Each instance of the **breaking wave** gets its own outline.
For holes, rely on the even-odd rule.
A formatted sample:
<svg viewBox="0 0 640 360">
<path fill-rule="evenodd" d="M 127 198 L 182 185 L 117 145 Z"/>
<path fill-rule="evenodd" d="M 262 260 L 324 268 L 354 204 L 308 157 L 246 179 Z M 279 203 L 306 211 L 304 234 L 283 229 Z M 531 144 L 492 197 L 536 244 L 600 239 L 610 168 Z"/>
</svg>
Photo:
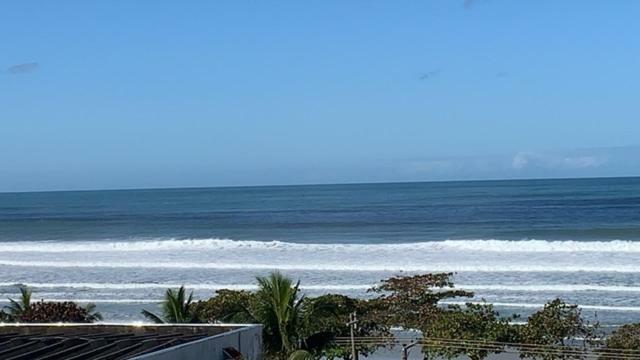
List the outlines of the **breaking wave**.
<svg viewBox="0 0 640 360">
<path fill-rule="evenodd" d="M 354 272 L 487 272 L 515 272 L 519 273 L 528 272 L 579 272 L 600 273 L 605 272 L 618 273 L 640 273 L 640 267 L 636 265 L 567 265 L 529 264 L 525 265 L 504 263 L 483 265 L 479 264 L 468 265 L 460 263 L 432 264 L 400 264 L 396 263 L 375 265 L 371 264 L 344 264 L 330 263 L 326 264 L 310 263 L 242 263 L 238 262 L 228 263 L 163 262 L 150 262 L 130 261 L 126 262 L 110 261 L 38 261 L 0 260 L 0 266 L 39 267 L 62 268 L 126 268 L 157 269 L 208 269 L 231 270 L 277 270 L 335 271 Z"/>
<path fill-rule="evenodd" d="M 0 252 L 108 252 L 121 251 L 125 252 L 142 251 L 201 250 L 235 250 L 250 249 L 255 250 L 334 251 L 346 252 L 381 251 L 401 251 L 405 250 L 426 251 L 459 251 L 516 253 L 529 252 L 535 253 L 558 252 L 640 253 L 640 241 L 617 240 L 607 241 L 588 241 L 512 240 L 481 240 L 448 240 L 407 243 L 358 244 L 330 243 L 299 243 L 275 241 L 234 240 L 212 238 L 213 239 L 175 239 L 96 241 L 23 241 L 0 242 Z"/>
<path fill-rule="evenodd" d="M 124 299 L 120 298 L 116 299 L 106 299 L 60 298 L 46 298 L 42 301 L 62 302 L 67 301 L 73 301 L 79 303 L 120 304 L 146 304 L 161 303 L 163 299 Z M 640 312 L 640 306 L 619 306 L 597 305 L 579 305 L 580 308 L 586 310 L 597 310 L 617 312 Z M 492 302 L 491 304 L 496 307 L 530 309 L 539 309 L 544 307 L 544 304 L 540 303 L 523 303 L 501 302 Z M 469 302 L 451 301 L 443 301 L 439 304 L 446 305 L 464 305 Z M 0 303 L 6 303 L 10 300 L 4 300 L 0 299 Z M 480 304 L 483 302 L 470 302 L 475 303 Z"/>
<path fill-rule="evenodd" d="M 103 283 L 87 282 L 47 283 L 29 282 L 25 284 L 17 282 L 0 282 L 0 288 L 16 288 L 22 285 L 27 285 L 32 288 L 39 289 L 49 289 L 68 288 L 106 290 L 131 290 L 176 288 L 183 286 L 191 290 L 218 290 L 222 289 L 237 290 L 258 290 L 258 284 L 229 284 L 195 283 L 191 284 L 175 283 Z M 625 292 L 636 293 L 640 292 L 640 286 L 602 285 L 580 284 L 531 284 L 527 285 L 509 284 L 457 284 L 455 288 L 466 290 L 472 290 L 524 292 L 558 292 L 562 293 L 573 292 Z M 347 291 L 366 290 L 371 288 L 377 284 L 314 284 L 310 285 L 300 285 L 301 290 L 328 290 Z"/>
<path fill-rule="evenodd" d="M 67 288 L 120 290 L 157 289 L 177 288 L 184 286 L 191 290 L 218 290 L 222 289 L 237 290 L 258 290 L 258 284 L 209 284 L 205 283 L 193 284 L 167 283 L 36 283 L 30 282 L 26 284 L 22 284 L 14 282 L 5 282 L 0 284 L 0 288 L 5 287 L 17 287 L 21 285 L 27 285 L 32 288 L 41 289 Z M 299 289 L 306 290 L 365 290 L 370 288 L 374 285 L 356 284 L 318 284 L 314 285 L 301 285 Z"/>
<path fill-rule="evenodd" d="M 630 312 L 640 312 L 640 306 L 618 306 L 596 305 L 579 305 L 580 308 L 588 310 L 603 310 L 607 311 Z M 544 307 L 544 304 L 540 303 L 522 303 L 500 302 L 491 302 L 492 305 L 497 307 L 516 308 L 538 309 Z M 467 302 L 451 301 L 449 302 L 440 302 L 440 304 L 463 305 Z M 474 303 L 482 303 L 480 302 L 471 302 Z"/>
</svg>

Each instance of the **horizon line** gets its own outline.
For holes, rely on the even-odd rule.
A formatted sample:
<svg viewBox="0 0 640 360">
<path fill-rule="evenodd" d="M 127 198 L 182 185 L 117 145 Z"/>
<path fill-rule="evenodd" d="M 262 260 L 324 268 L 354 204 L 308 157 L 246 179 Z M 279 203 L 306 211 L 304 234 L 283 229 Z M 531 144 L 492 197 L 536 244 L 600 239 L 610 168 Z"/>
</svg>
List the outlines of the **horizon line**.
<svg viewBox="0 0 640 360">
<path fill-rule="evenodd" d="M 381 181 L 363 182 L 359 181 L 334 183 L 335 182 L 320 183 L 268 184 L 242 185 L 193 186 L 142 187 L 106 188 L 82 189 L 64 189 L 42 190 L 8 191 L 0 191 L 0 195 L 5 194 L 55 193 L 70 192 L 103 192 L 134 191 L 186 190 L 211 189 L 257 188 L 282 187 L 302 187 L 325 186 L 334 186 L 345 185 L 349 186 L 364 185 L 405 184 L 436 183 L 497 182 L 508 181 L 540 181 L 563 180 L 585 180 L 608 179 L 627 179 L 640 178 L 640 175 L 627 175 L 623 176 L 611 176 L 563 177 L 544 177 L 522 178 L 499 178 L 477 179 L 428 180 L 408 181 Z"/>
</svg>

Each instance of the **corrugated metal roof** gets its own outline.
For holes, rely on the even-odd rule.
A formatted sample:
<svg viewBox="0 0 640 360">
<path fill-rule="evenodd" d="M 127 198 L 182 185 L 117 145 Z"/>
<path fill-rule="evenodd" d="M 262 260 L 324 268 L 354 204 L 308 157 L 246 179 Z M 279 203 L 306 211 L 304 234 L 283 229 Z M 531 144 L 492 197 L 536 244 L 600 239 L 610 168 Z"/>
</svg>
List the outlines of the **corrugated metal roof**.
<svg viewBox="0 0 640 360">
<path fill-rule="evenodd" d="M 208 337 L 224 332 L 230 328 L 199 326 L 127 326 L 123 325 L 111 326 L 96 325 L 92 326 L 69 326 L 44 325 L 40 326 L 16 326 L 2 327 L 0 334 L 0 360 L 51 360 L 55 359 L 76 360 L 80 359 L 105 360 L 127 359 Z"/>
</svg>

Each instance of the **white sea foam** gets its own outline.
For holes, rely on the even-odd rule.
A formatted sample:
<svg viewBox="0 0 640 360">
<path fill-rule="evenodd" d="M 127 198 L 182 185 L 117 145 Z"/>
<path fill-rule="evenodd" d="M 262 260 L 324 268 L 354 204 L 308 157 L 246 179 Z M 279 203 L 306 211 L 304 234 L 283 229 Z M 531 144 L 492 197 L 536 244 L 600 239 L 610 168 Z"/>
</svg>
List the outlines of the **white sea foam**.
<svg viewBox="0 0 640 360">
<path fill-rule="evenodd" d="M 83 304 L 90 303 L 99 304 L 97 303 L 112 304 L 149 304 L 160 303 L 164 300 L 160 299 L 101 299 L 79 298 L 46 298 L 42 299 L 37 299 L 47 302 L 63 302 L 70 301 Z M 7 303 L 11 301 L 7 299 L 0 299 L 0 303 Z"/>
<path fill-rule="evenodd" d="M 176 288 L 183 286 L 191 290 L 218 290 L 222 289 L 239 290 L 258 290 L 258 284 L 241 284 L 181 283 L 90 283 L 86 282 L 70 283 L 48 283 L 28 282 L 24 284 L 18 282 L 0 282 L 0 287 L 14 287 L 20 285 L 25 285 L 37 289 L 54 289 L 58 288 L 81 289 L 112 290 L 132 290 Z M 562 293 L 575 292 L 628 292 L 635 293 L 640 292 L 640 286 L 620 286 L 577 284 L 531 284 L 527 285 L 509 284 L 458 284 L 455 288 L 466 290 L 536 292 L 558 292 Z M 324 290 L 347 291 L 367 290 L 376 284 L 313 284 L 299 286 L 303 290 Z"/>
<path fill-rule="evenodd" d="M 161 269 L 283 270 L 370 272 L 518 272 L 607 272 L 640 273 L 640 242 L 626 241 L 610 241 L 588 242 L 532 240 L 513 241 L 499 240 L 450 240 L 414 243 L 388 244 L 320 244 L 291 243 L 276 241 L 237 241 L 225 239 L 207 239 L 179 240 L 94 241 L 0 242 L 0 266 L 67 268 L 132 268 Z"/>
<path fill-rule="evenodd" d="M 120 290 L 157 289 L 177 288 L 184 286 L 191 290 L 218 290 L 222 289 L 237 290 L 257 290 L 259 285 L 253 284 L 190 284 L 168 283 L 41 283 L 29 282 L 25 284 L 19 284 L 16 282 L 1 282 L 0 287 L 10 287 L 20 285 L 27 285 L 32 288 L 41 289 L 67 288 Z M 371 288 L 373 284 L 369 285 L 359 284 L 316 284 L 314 285 L 301 285 L 299 289 L 306 290 L 365 290 Z"/>
<path fill-rule="evenodd" d="M 22 241 L 0 242 L 0 252 L 46 252 L 53 253 L 60 252 L 64 253 L 75 252 L 115 252 L 193 250 L 244 250 L 299 251 L 312 252 L 319 251 L 342 252 L 378 252 L 415 251 L 429 252 L 442 251 L 460 251 L 514 253 L 528 252 L 533 253 L 559 252 L 640 253 L 640 241 L 615 240 L 609 241 L 570 241 L 526 240 L 449 240 L 391 244 L 340 244 L 298 243 L 275 241 L 264 241 L 217 239 L 157 239 L 159 240 L 103 241 L 44 241 L 30 242 Z"/>
<path fill-rule="evenodd" d="M 617 311 L 622 312 L 640 312 L 640 306 L 619 306 L 597 305 L 579 305 L 579 308 L 591 310 Z M 497 307 L 525 308 L 538 309 L 544 307 L 544 304 L 538 303 L 521 303 L 499 302 L 491 302 L 491 304 Z M 463 305 L 467 302 L 451 301 L 449 302 L 441 302 L 441 304 Z M 481 302 L 470 302 L 472 303 L 481 304 Z"/>
<path fill-rule="evenodd" d="M 640 292 L 640 286 L 626 286 L 604 285 L 578 284 L 555 284 L 551 285 L 547 284 L 534 284 L 524 285 L 502 284 L 484 284 L 470 285 L 460 284 L 455 287 L 467 290 L 471 290 L 475 291 L 479 290 L 498 291 L 540 292 L 559 292 L 563 293 L 572 292 L 631 292 L 633 293 Z"/>
<path fill-rule="evenodd" d="M 513 263 L 477 265 L 467 265 L 462 263 L 424 264 L 425 265 L 396 263 L 384 264 L 306 263 L 242 263 L 238 262 L 230 263 L 164 262 L 128 261 L 124 262 L 112 261 L 38 261 L 0 260 L 0 266 L 39 267 L 62 268 L 122 268 L 163 269 L 207 269 L 230 270 L 277 270 L 335 271 L 356 272 L 494 272 L 561 272 L 565 273 L 578 272 L 600 273 L 605 272 L 634 273 L 640 273 L 640 267 L 636 265 L 589 265 L 537 264 L 522 265 Z"/>
<path fill-rule="evenodd" d="M 60 302 L 71 301 L 78 303 L 126 304 L 146 304 L 161 303 L 163 299 L 125 299 L 121 298 L 113 299 L 109 299 L 73 298 L 46 298 L 42 301 Z M 622 312 L 640 312 L 640 306 L 620 306 L 598 305 L 579 305 L 580 308 L 587 310 L 596 310 Z M 523 303 L 501 302 L 492 302 L 491 304 L 496 307 L 515 308 L 538 309 L 543 308 L 545 304 L 539 303 Z M 444 301 L 439 304 L 446 305 L 463 305 L 470 302 L 452 301 Z M 0 303 L 4 303 L 9 302 L 9 300 L 0 299 Z M 472 303 L 481 304 L 482 302 L 469 301 Z"/>
</svg>

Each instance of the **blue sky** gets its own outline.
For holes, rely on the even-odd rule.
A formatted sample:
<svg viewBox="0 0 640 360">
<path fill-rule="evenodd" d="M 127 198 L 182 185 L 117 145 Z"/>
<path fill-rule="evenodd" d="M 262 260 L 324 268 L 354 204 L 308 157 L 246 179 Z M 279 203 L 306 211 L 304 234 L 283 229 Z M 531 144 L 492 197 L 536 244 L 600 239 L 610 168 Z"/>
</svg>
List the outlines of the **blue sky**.
<svg viewBox="0 0 640 360">
<path fill-rule="evenodd" d="M 496 0 L 456 1 L 202 1 L 61 1 L 12 1 L 3 4 L 0 25 L 0 191 L 390 181 L 640 175 L 640 100 L 640 43 L 640 1 L 516 1 Z"/>
</svg>

